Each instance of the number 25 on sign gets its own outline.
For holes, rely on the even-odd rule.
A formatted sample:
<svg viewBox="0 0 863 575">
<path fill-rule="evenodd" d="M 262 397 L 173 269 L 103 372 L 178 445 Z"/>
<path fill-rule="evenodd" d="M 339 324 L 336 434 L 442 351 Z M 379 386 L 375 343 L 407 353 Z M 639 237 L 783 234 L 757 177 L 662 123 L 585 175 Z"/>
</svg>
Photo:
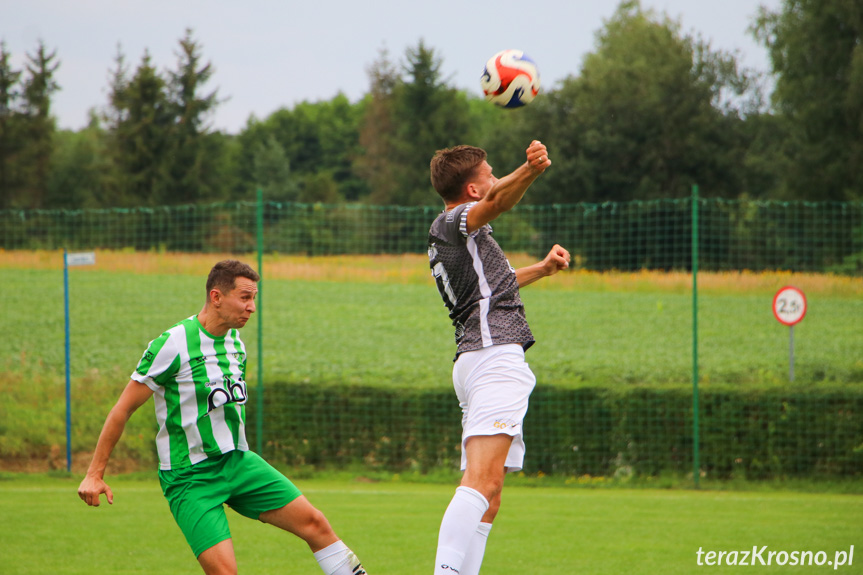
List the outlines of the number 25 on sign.
<svg viewBox="0 0 863 575">
<path fill-rule="evenodd" d="M 794 379 L 794 339 L 793 335 L 794 325 L 800 322 L 806 314 L 807 304 L 805 296 L 802 291 L 794 287 L 787 286 L 780 289 L 776 294 L 773 301 L 773 311 L 774 315 L 779 322 L 789 327 L 789 377 L 792 382 Z"/>
</svg>

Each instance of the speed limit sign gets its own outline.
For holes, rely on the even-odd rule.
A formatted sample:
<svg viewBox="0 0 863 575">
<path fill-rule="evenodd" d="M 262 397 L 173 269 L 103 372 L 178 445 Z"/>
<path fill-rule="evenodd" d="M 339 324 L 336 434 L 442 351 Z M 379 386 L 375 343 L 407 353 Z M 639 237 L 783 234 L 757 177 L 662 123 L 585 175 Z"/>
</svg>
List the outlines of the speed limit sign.
<svg viewBox="0 0 863 575">
<path fill-rule="evenodd" d="M 794 287 L 787 286 L 780 289 L 776 294 L 773 301 L 773 313 L 777 320 L 787 326 L 792 326 L 801 321 L 806 313 L 807 302 L 803 292 Z"/>
<path fill-rule="evenodd" d="M 787 286 L 780 289 L 776 294 L 773 301 L 773 311 L 774 315 L 779 322 L 785 325 L 789 326 L 789 375 L 790 381 L 794 381 L 794 325 L 801 321 L 806 313 L 807 304 L 806 299 L 802 291 L 794 287 Z"/>
</svg>

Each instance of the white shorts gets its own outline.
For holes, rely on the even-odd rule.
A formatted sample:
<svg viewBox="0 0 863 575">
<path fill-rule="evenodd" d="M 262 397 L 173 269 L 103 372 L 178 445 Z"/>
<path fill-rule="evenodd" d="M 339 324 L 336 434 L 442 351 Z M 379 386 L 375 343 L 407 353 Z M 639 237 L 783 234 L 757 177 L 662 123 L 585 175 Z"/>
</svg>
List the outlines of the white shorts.
<svg viewBox="0 0 863 575">
<path fill-rule="evenodd" d="M 508 472 L 520 471 L 523 466 L 525 447 L 522 431 L 523 420 L 527 412 L 529 397 L 537 382 L 525 359 L 524 349 L 518 344 L 504 344 L 460 354 L 453 368 L 453 383 L 463 414 L 463 423 L 461 469 L 465 471 L 467 462 L 465 446 L 468 437 L 507 434 L 513 438 L 505 463 Z"/>
</svg>

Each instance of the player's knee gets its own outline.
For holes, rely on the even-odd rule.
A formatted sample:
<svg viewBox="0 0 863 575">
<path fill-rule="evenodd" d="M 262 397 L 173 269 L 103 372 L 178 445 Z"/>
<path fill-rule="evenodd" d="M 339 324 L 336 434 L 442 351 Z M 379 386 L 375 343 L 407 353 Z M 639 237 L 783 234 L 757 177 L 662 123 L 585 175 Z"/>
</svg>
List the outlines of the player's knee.
<svg viewBox="0 0 863 575">
<path fill-rule="evenodd" d="M 335 536 L 331 526 L 322 512 L 314 508 L 307 516 L 303 527 L 304 539 L 310 542 L 324 540 L 329 540 Z"/>
<path fill-rule="evenodd" d="M 494 520 L 499 511 L 501 503 L 501 498 L 499 493 L 497 496 L 490 499 L 489 502 L 489 507 L 483 517 L 483 521 L 490 523 Z"/>
<path fill-rule="evenodd" d="M 503 487 L 503 480 L 496 477 L 484 477 L 474 489 L 480 492 L 487 500 L 490 506 L 494 504 L 493 502 L 497 500 L 497 505 L 499 506 L 500 495 Z"/>
<path fill-rule="evenodd" d="M 503 483 L 504 483 L 502 478 L 495 478 L 489 482 L 487 487 L 490 495 L 489 500 L 491 506 L 492 500 L 497 500 L 499 506 L 501 491 L 502 493 Z"/>
</svg>

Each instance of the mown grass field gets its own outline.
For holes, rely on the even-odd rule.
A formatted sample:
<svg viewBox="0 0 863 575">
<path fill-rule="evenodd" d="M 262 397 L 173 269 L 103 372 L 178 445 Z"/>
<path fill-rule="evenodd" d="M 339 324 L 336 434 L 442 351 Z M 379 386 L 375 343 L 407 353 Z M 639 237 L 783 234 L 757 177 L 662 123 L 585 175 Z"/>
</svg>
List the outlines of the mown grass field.
<svg viewBox="0 0 863 575">
<path fill-rule="evenodd" d="M 249 379 L 256 377 L 258 320 L 263 322 L 264 372 L 269 377 L 317 381 L 359 381 L 378 384 L 448 386 L 453 351 L 452 330 L 443 305 L 430 278 L 424 256 L 304 258 L 271 256 L 265 260 L 261 299 L 262 310 L 242 332 L 250 352 Z M 688 382 L 692 373 L 692 279 L 679 273 L 597 274 L 575 272 L 559 274 L 521 292 L 538 342 L 527 357 L 541 382 L 558 384 Z M 773 294 L 784 285 L 796 285 L 807 294 L 810 308 L 804 321 L 795 327 L 795 375 L 799 383 L 863 382 L 863 279 L 832 276 L 745 273 L 741 274 L 700 274 L 698 307 L 700 376 L 704 382 L 787 382 L 789 330 L 774 319 L 771 309 Z M 204 300 L 204 279 L 210 266 L 222 256 L 99 253 L 96 266 L 70 270 L 72 373 L 77 376 L 115 368 L 130 372 L 149 340 L 180 319 L 198 312 Z M 25 371 L 34 364 L 53 372 L 63 372 L 64 342 L 62 255 L 55 252 L 0 253 L 0 296 L 13 303 L 3 311 L 3 326 L 14 335 L 0 365 L 5 371 Z M 519 255 L 512 260 L 517 267 L 531 261 Z"/>
<path fill-rule="evenodd" d="M 770 552 L 823 552 L 822 560 L 832 562 L 846 553 L 845 564 L 834 569 L 840 573 L 863 573 L 863 500 L 860 496 L 789 493 L 755 493 L 636 490 L 577 490 L 554 488 L 507 487 L 502 508 L 489 541 L 483 572 L 541 574 L 559 573 L 688 575 L 706 570 L 712 573 L 806 573 L 834 571 L 833 565 L 777 566 L 775 558 L 769 566 L 698 566 L 697 551 L 749 551 L 766 546 L 764 561 Z M 3 543 L 2 566 L 3 575 L 82 574 L 189 574 L 201 572 L 168 510 L 156 480 L 108 477 L 115 494 L 115 505 L 89 509 L 75 494 L 79 477 L 0 475 L 0 539 Z M 328 480 L 296 480 L 308 498 L 326 514 L 339 535 L 359 554 L 368 572 L 374 575 L 411 575 L 431 572 L 440 518 L 455 486 L 392 482 L 370 483 Z M 305 545 L 291 536 L 228 511 L 240 569 L 242 573 L 315 575 L 321 572 Z M 852 565 L 848 565 L 850 546 L 856 547 Z"/>
</svg>

